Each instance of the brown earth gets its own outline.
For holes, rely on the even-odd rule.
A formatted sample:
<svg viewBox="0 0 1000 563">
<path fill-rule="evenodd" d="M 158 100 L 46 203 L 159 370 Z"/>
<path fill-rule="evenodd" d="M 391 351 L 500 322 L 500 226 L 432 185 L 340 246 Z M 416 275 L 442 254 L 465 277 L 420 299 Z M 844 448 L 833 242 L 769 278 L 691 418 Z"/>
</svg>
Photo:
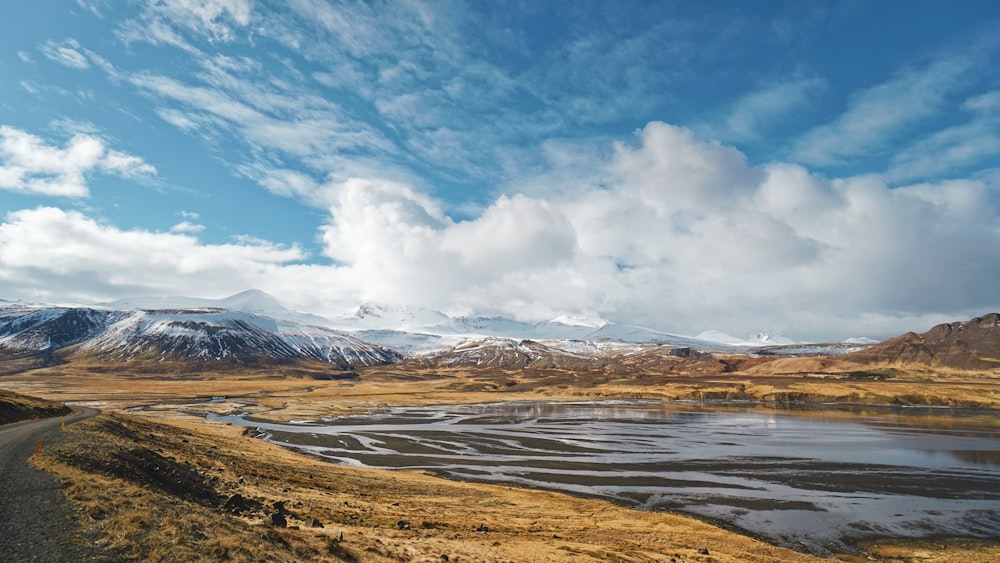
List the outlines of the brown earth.
<svg viewBox="0 0 1000 563">
<path fill-rule="evenodd" d="M 910 332 L 875 345 L 865 350 L 844 356 L 843 360 L 872 365 L 910 366 L 915 365 L 971 371 L 1000 370 L 1000 314 L 992 313 L 971 320 L 938 325 L 921 334 Z"/>
<path fill-rule="evenodd" d="M 862 405 L 942 405 L 1000 409 L 1000 373 L 925 366 L 914 369 L 860 364 L 839 358 L 656 358 L 639 354 L 625 370 L 431 368 L 415 362 L 346 373 L 317 370 L 148 374 L 70 364 L 0 377 L 0 386 L 53 400 L 77 402 L 116 411 L 132 406 L 160 405 L 140 414 L 114 412 L 73 427 L 74 440 L 46 451 L 38 463 L 63 478 L 88 527 L 124 556 L 147 560 L 393 560 L 580 561 L 609 559 L 627 561 L 807 561 L 815 557 L 775 547 L 688 517 L 631 510 L 600 501 L 573 498 L 561 494 L 446 481 L 423 473 L 362 470 L 336 466 L 242 435 L 239 429 L 205 421 L 196 412 L 228 412 L 238 405 L 230 401 L 205 402 L 212 397 L 242 398 L 261 405 L 253 408 L 262 419 L 285 420 L 378 409 L 386 405 L 423 405 L 505 401 L 610 399 L 614 398 L 756 400 L 776 406 L 804 402 L 835 402 Z M 1000 545 L 959 540 L 936 540 L 932 542 L 874 542 L 864 547 L 866 557 L 887 561 L 992 561 L 1000 559 Z M 276 511 L 295 529 L 270 525 Z M 325 528 L 311 528 L 314 517 Z"/>
<path fill-rule="evenodd" d="M 69 415 L 73 410 L 64 404 L 19 394 L 8 391 L 0 390 L 0 425 L 31 419 Z"/>
<path fill-rule="evenodd" d="M 127 558 L 165 561 L 272 560 L 383 561 L 721 561 L 815 561 L 819 559 L 716 528 L 708 523 L 670 514 L 635 511 L 600 501 L 575 498 L 553 493 L 448 481 L 418 472 L 388 472 L 335 466 L 250 437 L 237 428 L 195 420 L 190 417 L 106 414 L 69 429 L 74 437 L 62 445 L 49 448 L 34 462 L 64 479 L 70 498 L 81 508 L 85 526 L 106 536 L 107 546 Z"/>
</svg>

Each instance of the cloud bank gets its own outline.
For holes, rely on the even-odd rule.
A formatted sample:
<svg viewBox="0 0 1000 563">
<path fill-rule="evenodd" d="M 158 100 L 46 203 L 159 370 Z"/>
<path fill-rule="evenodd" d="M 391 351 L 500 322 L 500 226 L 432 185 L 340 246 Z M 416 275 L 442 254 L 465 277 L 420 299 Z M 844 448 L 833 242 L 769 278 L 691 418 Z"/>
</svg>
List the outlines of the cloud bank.
<svg viewBox="0 0 1000 563">
<path fill-rule="evenodd" d="M 537 322 L 565 314 L 638 324 L 691 335 L 712 328 L 744 333 L 769 326 L 803 338 L 844 338 L 858 334 L 881 336 L 939 321 L 959 310 L 975 315 L 985 303 L 998 304 L 994 281 L 1000 278 L 1000 208 L 997 184 L 980 179 L 891 187 L 875 176 L 825 179 L 798 165 L 783 163 L 752 167 L 737 149 L 700 138 L 686 128 L 653 121 L 627 141 L 617 142 L 581 176 L 600 181 L 562 186 L 543 194 L 501 195 L 477 217 L 462 221 L 449 217 L 441 203 L 402 183 L 374 178 L 357 178 L 313 187 L 313 201 L 327 210 L 329 217 L 319 233 L 327 262 L 305 264 L 302 251 L 248 239 L 218 246 L 199 242 L 195 225 L 184 222 L 167 233 L 117 229 L 79 213 L 45 207 L 9 213 L 0 227 L 0 283 L 6 295 L 103 300 L 129 294 L 225 295 L 235 288 L 259 287 L 297 306 L 330 314 L 366 300 L 433 307 L 456 313 L 503 314 Z"/>
</svg>

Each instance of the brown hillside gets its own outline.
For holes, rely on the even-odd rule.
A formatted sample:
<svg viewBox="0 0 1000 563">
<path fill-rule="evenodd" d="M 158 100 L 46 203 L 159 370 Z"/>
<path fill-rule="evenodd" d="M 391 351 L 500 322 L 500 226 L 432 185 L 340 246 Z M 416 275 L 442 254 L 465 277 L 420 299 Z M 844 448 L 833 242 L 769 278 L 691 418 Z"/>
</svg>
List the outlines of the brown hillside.
<svg viewBox="0 0 1000 563">
<path fill-rule="evenodd" d="M 966 321 L 941 324 L 922 334 L 910 332 L 875 345 L 863 351 L 843 356 L 843 360 L 867 363 L 883 363 L 899 365 L 916 364 L 973 371 L 1000 370 L 1000 314 L 992 313 Z"/>
</svg>

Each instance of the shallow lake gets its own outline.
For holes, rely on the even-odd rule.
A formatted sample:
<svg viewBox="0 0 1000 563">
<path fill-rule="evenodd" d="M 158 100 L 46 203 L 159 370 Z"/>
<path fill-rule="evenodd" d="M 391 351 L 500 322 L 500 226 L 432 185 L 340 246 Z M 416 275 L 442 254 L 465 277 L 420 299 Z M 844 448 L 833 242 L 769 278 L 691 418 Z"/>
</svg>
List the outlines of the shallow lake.
<svg viewBox="0 0 1000 563">
<path fill-rule="evenodd" d="M 667 509 L 710 518 L 788 546 L 820 554 L 849 549 L 850 543 L 865 538 L 949 536 L 1000 538 L 1000 425 L 993 414 L 927 409 L 779 409 L 668 403 L 599 402 L 595 403 L 521 403 L 403 408 L 283 424 L 262 423 L 240 416 L 218 417 L 241 425 L 259 427 L 265 439 L 343 463 L 368 467 L 429 469 L 457 479 L 508 483 L 600 497 L 644 509 Z"/>
</svg>

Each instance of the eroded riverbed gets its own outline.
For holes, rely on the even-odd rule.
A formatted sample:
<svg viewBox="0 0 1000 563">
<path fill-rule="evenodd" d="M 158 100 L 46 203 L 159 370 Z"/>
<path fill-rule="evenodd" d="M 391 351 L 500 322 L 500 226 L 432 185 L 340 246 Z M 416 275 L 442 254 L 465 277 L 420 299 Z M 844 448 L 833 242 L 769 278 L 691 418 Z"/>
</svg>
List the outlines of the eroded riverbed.
<svg viewBox="0 0 1000 563">
<path fill-rule="evenodd" d="M 601 497 L 645 509 L 668 509 L 711 518 L 789 546 L 821 554 L 849 549 L 848 544 L 865 538 L 951 536 L 1000 538 L 1000 426 L 991 414 L 907 410 L 906 416 L 889 410 L 777 410 L 755 407 L 606 402 L 602 403 L 521 403 L 403 408 L 283 424 L 254 421 L 238 415 L 218 417 L 241 425 L 258 427 L 268 440 L 343 463 L 381 468 L 429 469 L 457 479 L 509 483 Z"/>
</svg>

